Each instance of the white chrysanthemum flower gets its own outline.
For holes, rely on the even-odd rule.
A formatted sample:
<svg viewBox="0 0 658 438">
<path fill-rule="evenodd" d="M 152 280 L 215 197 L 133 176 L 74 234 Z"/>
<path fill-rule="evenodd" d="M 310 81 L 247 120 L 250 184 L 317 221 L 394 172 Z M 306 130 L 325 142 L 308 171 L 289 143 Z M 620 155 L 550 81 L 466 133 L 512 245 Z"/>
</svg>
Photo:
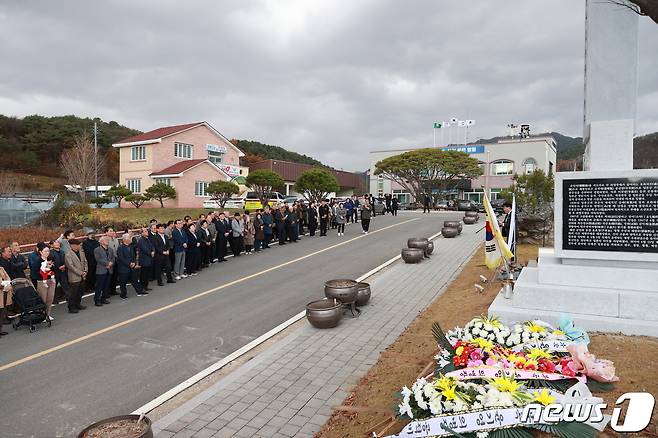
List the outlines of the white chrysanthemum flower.
<svg viewBox="0 0 658 438">
<path fill-rule="evenodd" d="M 407 415 L 409 418 L 413 419 L 413 413 L 411 407 L 408 403 L 403 403 L 398 405 L 398 408 L 400 415 Z"/>
<path fill-rule="evenodd" d="M 441 401 L 441 398 L 435 398 L 429 402 L 429 406 L 430 410 L 433 415 L 438 415 L 442 413 L 443 411 L 443 405 Z"/>
<path fill-rule="evenodd" d="M 485 431 L 481 432 L 477 432 L 476 434 L 476 438 L 487 438 L 489 434 Z"/>
<path fill-rule="evenodd" d="M 427 410 L 428 407 L 426 402 L 423 396 L 423 389 L 424 388 L 420 387 L 414 390 L 414 399 L 419 408 L 423 410 Z"/>
<path fill-rule="evenodd" d="M 428 383 L 423 389 L 423 393 L 427 399 L 431 401 L 437 398 L 440 398 L 440 393 L 435 389 L 433 385 Z"/>
<path fill-rule="evenodd" d="M 488 331 L 489 331 L 493 330 L 493 326 L 492 325 L 487 323 L 488 324 L 484 324 L 484 329 Z"/>
<path fill-rule="evenodd" d="M 477 336 L 482 332 L 479 329 L 475 328 L 470 332 L 475 336 Z"/>
</svg>

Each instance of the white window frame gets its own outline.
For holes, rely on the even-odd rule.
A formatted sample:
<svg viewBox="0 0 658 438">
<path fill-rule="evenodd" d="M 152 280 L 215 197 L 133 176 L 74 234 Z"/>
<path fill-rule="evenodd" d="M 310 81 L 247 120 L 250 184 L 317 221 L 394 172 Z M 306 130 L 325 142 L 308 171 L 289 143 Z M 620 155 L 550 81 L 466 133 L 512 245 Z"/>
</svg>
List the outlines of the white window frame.
<svg viewBox="0 0 658 438">
<path fill-rule="evenodd" d="M 171 179 L 172 178 L 166 177 L 155 177 L 154 180 L 155 183 L 164 183 L 169 186 L 172 186 Z"/>
<path fill-rule="evenodd" d="M 129 161 L 145 161 L 146 159 L 146 146 L 142 145 L 140 146 L 132 146 L 131 149 L 131 160 Z"/>
<path fill-rule="evenodd" d="M 490 168 L 491 172 L 489 173 L 493 176 L 505 176 L 514 175 L 514 162 L 511 160 L 505 159 L 501 159 L 495 161 L 491 163 Z M 497 173 L 495 170 L 495 165 L 506 164 L 511 165 L 511 169 L 506 173 Z"/>
<path fill-rule="evenodd" d="M 224 163 L 224 159 L 225 153 L 221 152 L 208 151 L 208 159 L 214 164 L 222 164 Z"/>
<path fill-rule="evenodd" d="M 528 158 L 527 158 L 523 161 L 524 171 L 526 175 L 532 174 L 537 168 L 538 164 L 536 159 L 530 157 Z"/>
<path fill-rule="evenodd" d="M 126 187 L 132 191 L 132 192 L 137 194 L 141 193 L 141 181 L 140 177 L 135 179 L 126 179 Z"/>
<path fill-rule="evenodd" d="M 501 197 L 502 196 L 500 196 L 503 190 L 502 188 L 490 188 L 489 191 L 490 191 L 489 196 L 490 194 L 490 200 L 492 201 Z"/>
<path fill-rule="evenodd" d="M 174 155 L 176 158 L 193 159 L 193 145 L 179 142 L 174 142 Z"/>
<path fill-rule="evenodd" d="M 411 195 L 408 191 L 398 189 L 394 189 L 392 193 L 392 196 L 397 198 L 399 203 L 410 203 L 411 199 Z"/>
<path fill-rule="evenodd" d="M 210 197 L 210 196 L 207 192 L 207 188 L 210 182 L 206 181 L 195 181 L 195 196 L 200 197 Z"/>
</svg>

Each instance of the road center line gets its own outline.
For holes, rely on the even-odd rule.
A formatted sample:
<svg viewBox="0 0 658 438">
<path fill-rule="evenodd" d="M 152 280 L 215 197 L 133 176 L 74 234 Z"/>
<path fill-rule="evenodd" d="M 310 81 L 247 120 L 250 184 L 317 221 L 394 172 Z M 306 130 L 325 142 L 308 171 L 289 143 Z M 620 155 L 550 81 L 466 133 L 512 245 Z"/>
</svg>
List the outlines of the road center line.
<svg viewBox="0 0 658 438">
<path fill-rule="evenodd" d="M 396 227 L 414 221 L 421 219 L 415 218 L 390 225 L 372 232 L 367 235 L 361 235 L 283 263 L 246 276 L 169 304 L 104 328 L 80 337 L 63 343 L 4 365 L 0 366 L 0 372 L 4 371 L 25 363 L 48 355 L 68 347 L 109 332 L 138 321 L 165 311 L 210 294 L 234 285 L 262 275 L 316 255 L 347 244 L 358 239 L 367 237 L 391 228 Z"/>
</svg>

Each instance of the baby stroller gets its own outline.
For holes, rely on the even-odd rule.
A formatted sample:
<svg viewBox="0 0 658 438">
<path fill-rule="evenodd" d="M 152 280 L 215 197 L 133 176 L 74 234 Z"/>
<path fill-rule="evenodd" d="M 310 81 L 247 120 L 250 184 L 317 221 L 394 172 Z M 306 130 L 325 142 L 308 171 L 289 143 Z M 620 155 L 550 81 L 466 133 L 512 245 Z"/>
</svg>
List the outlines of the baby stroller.
<svg viewBox="0 0 658 438">
<path fill-rule="evenodd" d="M 18 304 L 21 309 L 21 313 L 17 316 L 12 324 L 15 331 L 22 325 L 28 325 L 31 333 L 36 330 L 36 324 L 46 321 L 50 328 L 51 322 L 46 314 L 46 306 L 44 302 L 38 294 L 30 280 L 23 278 L 17 278 L 11 281 L 11 285 L 13 290 L 14 302 Z"/>
</svg>

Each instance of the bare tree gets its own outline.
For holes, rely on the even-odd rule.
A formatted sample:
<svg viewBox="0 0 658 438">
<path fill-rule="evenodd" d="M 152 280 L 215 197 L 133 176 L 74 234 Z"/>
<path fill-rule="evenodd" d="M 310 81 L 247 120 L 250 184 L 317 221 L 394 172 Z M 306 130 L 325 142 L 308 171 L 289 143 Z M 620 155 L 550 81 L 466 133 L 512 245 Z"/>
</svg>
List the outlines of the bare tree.
<svg viewBox="0 0 658 438">
<path fill-rule="evenodd" d="M 95 158 L 93 142 L 89 133 L 84 132 L 74 138 L 72 147 L 63 151 L 60 157 L 60 165 L 63 173 L 69 184 L 75 187 L 79 187 L 79 194 L 83 203 L 86 199 L 86 188 L 95 183 Z M 99 153 L 98 160 L 99 177 L 105 166 L 106 156 Z"/>
<path fill-rule="evenodd" d="M 627 8 L 636 13 L 640 15 L 649 17 L 658 25 L 658 0 L 608 0 L 612 3 L 619 6 Z"/>
</svg>

